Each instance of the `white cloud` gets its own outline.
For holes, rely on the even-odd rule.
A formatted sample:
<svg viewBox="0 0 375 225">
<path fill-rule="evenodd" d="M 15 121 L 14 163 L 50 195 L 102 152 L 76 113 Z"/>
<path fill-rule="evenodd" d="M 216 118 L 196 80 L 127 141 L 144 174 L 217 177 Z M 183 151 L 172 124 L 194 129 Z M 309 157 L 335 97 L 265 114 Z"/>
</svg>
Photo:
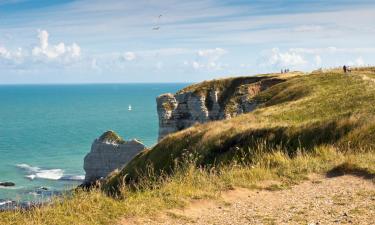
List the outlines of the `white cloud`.
<svg viewBox="0 0 375 225">
<path fill-rule="evenodd" d="M 314 58 L 315 64 L 318 68 L 319 67 L 322 65 L 322 60 L 320 56 L 321 55 L 316 55 Z"/>
<path fill-rule="evenodd" d="M 199 50 L 197 54 L 201 57 L 207 58 L 210 62 L 216 61 L 221 58 L 221 57 L 227 53 L 227 51 L 221 48 L 215 48 L 213 49 L 209 49 Z"/>
<path fill-rule="evenodd" d="M 326 53 L 333 54 L 346 54 L 365 53 L 375 53 L 375 48 L 339 48 L 331 46 L 332 47 L 320 48 L 292 48 L 288 51 L 297 52 L 295 53 L 314 54 L 328 54 Z"/>
<path fill-rule="evenodd" d="M 13 51 L 9 50 L 6 48 L 2 46 L 0 46 L 0 60 L 6 61 L 8 65 L 9 64 L 18 64 L 22 62 L 27 55 L 27 53 L 21 48 L 16 49 L 18 50 Z"/>
<path fill-rule="evenodd" d="M 365 66 L 365 63 L 363 58 L 361 57 L 359 57 L 353 61 L 349 61 L 347 64 L 351 66 Z"/>
<path fill-rule="evenodd" d="M 137 55 L 133 52 L 127 52 L 121 57 L 125 60 L 128 61 L 132 61 L 136 59 L 137 57 Z"/>
<path fill-rule="evenodd" d="M 184 64 L 185 66 L 189 66 L 196 70 L 200 69 L 217 70 L 223 69 L 226 66 L 218 62 L 221 57 L 226 54 L 227 54 L 227 50 L 220 48 L 214 48 L 212 49 L 202 49 L 197 51 L 196 53 L 198 57 L 197 59 L 189 62 L 190 61 L 185 61 Z"/>
<path fill-rule="evenodd" d="M 39 42 L 39 46 L 35 46 L 32 51 L 32 55 L 35 57 L 43 57 L 49 59 L 56 59 L 60 58 L 71 59 L 78 58 L 81 54 L 81 49 L 79 45 L 75 43 L 71 45 L 66 45 L 65 43 L 61 42 L 59 44 L 55 45 L 50 45 L 49 40 L 49 33 L 45 30 L 39 30 L 38 33 Z"/>
<path fill-rule="evenodd" d="M 10 53 L 5 47 L 0 46 L 0 57 L 7 59 L 9 59 L 11 54 Z"/>
<path fill-rule="evenodd" d="M 199 69 L 205 67 L 196 61 L 193 61 L 191 64 L 194 69 Z"/>
<path fill-rule="evenodd" d="M 300 32 L 318 32 L 323 30 L 323 27 L 319 25 L 301 25 L 303 26 L 298 26 L 293 29 L 293 31 Z"/>
<path fill-rule="evenodd" d="M 269 52 L 263 55 L 263 60 L 262 66 L 284 67 L 295 67 L 304 65 L 307 63 L 303 56 L 295 52 L 291 51 L 281 52 L 279 48 L 274 48 Z"/>
<path fill-rule="evenodd" d="M 91 68 L 94 70 L 99 70 L 100 68 L 98 65 L 96 57 L 95 59 L 94 57 L 91 61 Z"/>
<path fill-rule="evenodd" d="M 360 66 L 364 66 L 365 64 L 365 63 L 362 57 L 360 57 L 355 60 L 356 65 Z"/>
<path fill-rule="evenodd" d="M 39 30 L 38 33 L 39 44 L 33 47 L 24 49 L 20 47 L 13 49 L 9 49 L 3 46 L 0 46 L 0 64 L 1 68 L 5 69 L 9 69 L 13 71 L 32 71 L 48 69 L 54 69 L 59 68 L 63 65 L 63 68 L 72 68 L 83 63 L 90 64 L 90 62 L 83 62 L 81 55 L 81 49 L 79 45 L 75 43 L 68 45 L 62 42 L 54 45 L 49 42 L 49 33 L 45 30 Z"/>
<path fill-rule="evenodd" d="M 159 62 L 161 61 L 157 62 L 155 66 L 157 67 L 155 68 L 159 70 L 163 69 L 164 64 L 162 63 L 164 62 Z"/>
</svg>

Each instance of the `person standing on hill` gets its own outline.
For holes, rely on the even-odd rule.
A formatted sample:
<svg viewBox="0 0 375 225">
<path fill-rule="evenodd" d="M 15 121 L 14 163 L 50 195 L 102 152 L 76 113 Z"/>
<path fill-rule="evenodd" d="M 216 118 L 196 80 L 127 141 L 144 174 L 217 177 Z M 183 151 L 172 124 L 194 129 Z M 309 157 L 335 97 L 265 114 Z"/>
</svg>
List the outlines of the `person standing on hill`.
<svg viewBox="0 0 375 225">
<path fill-rule="evenodd" d="M 344 64 L 343 69 L 344 73 L 347 73 L 347 66 L 345 65 Z"/>
</svg>

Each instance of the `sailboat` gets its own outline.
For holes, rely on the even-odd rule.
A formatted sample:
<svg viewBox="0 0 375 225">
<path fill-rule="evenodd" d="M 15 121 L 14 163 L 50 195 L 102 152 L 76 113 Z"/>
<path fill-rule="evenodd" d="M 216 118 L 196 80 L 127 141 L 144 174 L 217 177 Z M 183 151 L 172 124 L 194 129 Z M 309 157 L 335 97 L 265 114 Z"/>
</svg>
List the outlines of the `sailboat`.
<svg viewBox="0 0 375 225">
<path fill-rule="evenodd" d="M 132 106 L 130 104 L 128 107 L 128 111 L 131 111 L 132 110 Z"/>
</svg>

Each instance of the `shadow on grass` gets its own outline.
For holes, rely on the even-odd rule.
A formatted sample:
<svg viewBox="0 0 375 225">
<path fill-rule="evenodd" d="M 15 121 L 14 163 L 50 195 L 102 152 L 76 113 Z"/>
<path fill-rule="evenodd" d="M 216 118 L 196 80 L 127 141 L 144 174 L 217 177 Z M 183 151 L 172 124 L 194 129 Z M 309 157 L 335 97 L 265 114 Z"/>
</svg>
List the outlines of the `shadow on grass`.
<svg viewBox="0 0 375 225">
<path fill-rule="evenodd" d="M 354 164 L 346 162 L 335 167 L 329 171 L 327 172 L 326 177 L 331 178 L 347 175 L 352 175 L 366 179 L 375 179 L 375 174 L 370 171 L 366 168 L 363 168 L 355 164 Z"/>
</svg>

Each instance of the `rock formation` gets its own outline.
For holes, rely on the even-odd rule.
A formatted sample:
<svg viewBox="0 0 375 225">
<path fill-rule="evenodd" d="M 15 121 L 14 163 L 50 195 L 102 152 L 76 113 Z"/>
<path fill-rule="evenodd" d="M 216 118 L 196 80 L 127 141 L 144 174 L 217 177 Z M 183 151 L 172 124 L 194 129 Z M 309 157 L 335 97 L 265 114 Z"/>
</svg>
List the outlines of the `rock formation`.
<svg viewBox="0 0 375 225">
<path fill-rule="evenodd" d="M 114 132 L 112 131 L 107 131 L 93 142 L 91 147 L 91 151 L 85 156 L 84 161 L 85 179 L 85 183 L 91 183 L 101 178 L 103 178 L 115 170 L 120 169 L 128 163 L 133 157 L 146 148 L 147 147 L 135 139 L 130 141 L 125 141 Z"/>
<path fill-rule="evenodd" d="M 209 121 L 225 119 L 244 113 L 250 112 L 256 108 L 257 104 L 253 97 L 262 91 L 274 85 L 284 81 L 283 79 L 275 78 L 271 76 L 265 76 L 261 77 L 241 77 L 217 80 L 209 81 L 189 86 L 174 94 L 167 93 L 157 97 L 157 110 L 159 118 L 159 140 L 169 134 L 189 127 L 197 123 L 204 123 Z"/>
<path fill-rule="evenodd" d="M 15 186 L 15 183 L 11 182 L 0 182 L 0 186 L 7 187 Z"/>
</svg>

